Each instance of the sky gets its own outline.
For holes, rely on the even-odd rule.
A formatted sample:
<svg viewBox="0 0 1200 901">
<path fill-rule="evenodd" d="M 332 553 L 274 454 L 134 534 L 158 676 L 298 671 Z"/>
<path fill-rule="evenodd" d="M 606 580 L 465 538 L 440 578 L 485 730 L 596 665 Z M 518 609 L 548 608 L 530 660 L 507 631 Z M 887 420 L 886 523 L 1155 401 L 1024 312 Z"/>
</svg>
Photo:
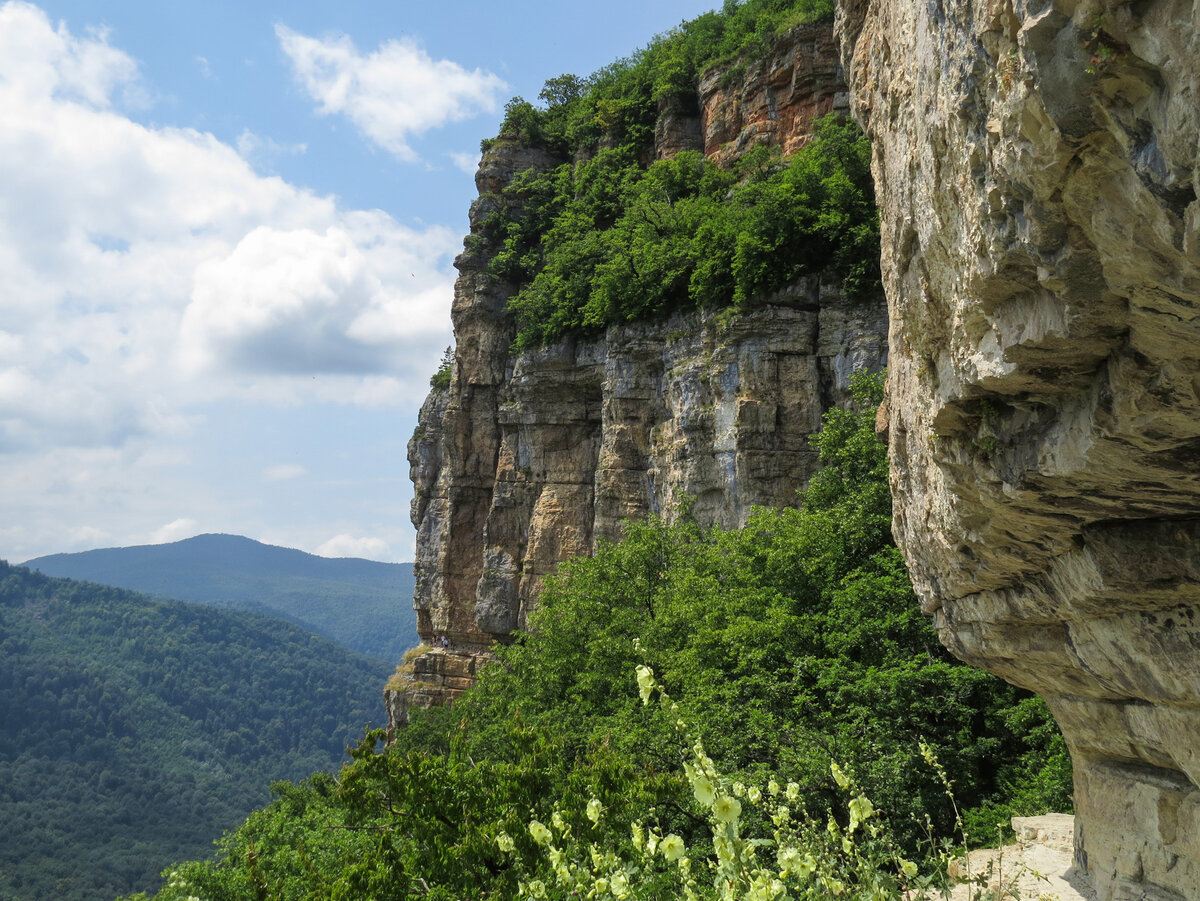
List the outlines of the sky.
<svg viewBox="0 0 1200 901">
<path fill-rule="evenodd" d="M 509 97 L 535 98 L 546 79 L 569 72 L 585 76 L 716 5 L 698 0 L 380 2 L 104 0 L 0 1 L 0 558 L 15 563 L 45 554 L 172 541 L 207 532 L 225 532 L 314 553 L 403 562 L 414 553 L 406 446 L 441 353 L 451 342 L 452 263 L 465 235 L 480 140 L 496 133 Z"/>
</svg>

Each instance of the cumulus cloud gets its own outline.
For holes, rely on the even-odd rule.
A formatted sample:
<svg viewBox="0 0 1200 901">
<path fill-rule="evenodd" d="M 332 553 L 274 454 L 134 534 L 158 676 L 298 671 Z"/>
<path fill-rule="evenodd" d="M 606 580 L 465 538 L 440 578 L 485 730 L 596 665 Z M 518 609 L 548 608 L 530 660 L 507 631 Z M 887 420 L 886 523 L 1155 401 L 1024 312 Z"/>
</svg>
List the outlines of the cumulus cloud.
<svg viewBox="0 0 1200 901">
<path fill-rule="evenodd" d="M 84 39 L 74 38 L 63 25 L 53 28 L 42 11 L 31 4 L 15 0 L 0 7 L 4 28 L 0 30 L 0 65 L 4 74 L 6 91 L 15 98 L 33 100 L 43 97 L 70 98 L 97 107 L 109 107 L 113 90 L 137 78 L 137 65 L 129 56 L 109 45 L 106 31 L 94 30 Z"/>
<path fill-rule="evenodd" d="M 194 129 L 143 126 L 120 112 L 126 93 L 139 90 L 137 64 L 99 32 L 74 35 L 29 3 L 0 4 L 0 172 L 0 350 L 0 453 L 35 452 L 39 447 L 120 448 L 145 436 L 185 433 L 193 427 L 196 405 L 240 398 L 288 405 L 313 400 L 393 405 L 412 403 L 448 338 L 453 258 L 460 241 L 449 229 L 405 227 L 383 212 L 344 210 L 335 200 L 255 172 L 245 157 L 253 137 L 236 148 Z"/>
<path fill-rule="evenodd" d="M 448 277 L 431 269 L 428 252 L 437 260 L 439 243 L 453 244 L 449 234 L 437 229 L 421 234 L 399 226 L 382 214 L 348 217 L 319 231 L 312 228 L 286 229 L 263 225 L 246 234 L 228 254 L 197 266 L 190 302 L 182 320 L 182 363 L 192 373 L 213 367 L 251 373 L 322 373 L 367 374 L 385 371 L 404 342 L 419 338 L 431 340 L 439 333 L 438 309 L 444 310 Z M 405 267 L 411 270 L 407 285 L 398 275 Z"/>
<path fill-rule="evenodd" d="M 483 112 L 494 112 L 506 84 L 493 74 L 477 69 L 469 71 L 451 60 L 434 60 L 412 40 L 393 40 L 383 43 L 377 51 L 362 55 L 348 36 L 319 39 L 300 34 L 281 24 L 275 28 L 281 48 L 291 61 L 297 82 L 318 105 L 318 113 L 345 115 L 368 140 L 406 162 L 419 159 L 409 139 L 437 126 L 466 119 Z"/>
<path fill-rule="evenodd" d="M 236 140 L 237 150 L 242 157 L 253 164 L 268 164 L 279 157 L 287 155 L 299 155 L 307 152 L 307 145 L 302 142 L 288 144 L 275 141 L 274 139 L 261 137 L 246 127 Z"/>
<path fill-rule="evenodd" d="M 380 210 L 360 211 L 260 171 L 273 155 L 304 151 L 247 131 L 233 145 L 199 130 L 139 123 L 127 113 L 155 93 L 140 80 L 138 65 L 102 31 L 71 30 L 28 2 L 0 0 L 0 288 L 0 495 L 14 514 L 0 524 L 0 554 L 12 560 L 97 546 L 175 540 L 204 528 L 260 534 L 270 529 L 270 510 L 256 489 L 285 491 L 300 462 L 317 473 L 323 456 L 297 452 L 297 446 L 323 439 L 329 412 L 357 407 L 395 408 L 400 419 L 419 405 L 450 334 L 449 310 L 460 234 L 449 229 L 401 223 Z M 293 545 L 388 559 L 387 548 L 407 549 L 403 511 L 384 510 L 375 526 L 325 515 L 291 523 Z M 259 416 L 273 421 L 262 439 L 246 434 Z M 222 435 L 236 423 L 237 451 Z"/>
<path fill-rule="evenodd" d="M 480 157 L 480 152 L 469 153 L 465 152 L 452 152 L 449 155 L 454 165 L 459 169 L 469 175 L 474 175 L 479 167 Z"/>
<path fill-rule="evenodd" d="M 347 534 L 339 534 L 320 545 L 315 552 L 318 556 L 331 557 L 352 557 L 376 560 L 390 560 L 390 550 L 387 542 L 379 538 L 363 537 L 357 537 Z"/>
</svg>

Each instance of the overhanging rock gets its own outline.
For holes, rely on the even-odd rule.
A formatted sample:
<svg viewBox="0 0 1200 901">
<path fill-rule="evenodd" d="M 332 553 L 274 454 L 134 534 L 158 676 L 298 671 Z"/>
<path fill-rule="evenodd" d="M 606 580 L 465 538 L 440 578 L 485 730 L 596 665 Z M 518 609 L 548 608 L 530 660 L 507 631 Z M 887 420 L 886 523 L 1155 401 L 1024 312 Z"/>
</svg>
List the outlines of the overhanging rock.
<svg viewBox="0 0 1200 901">
<path fill-rule="evenodd" d="M 840 11 L 839 28 L 855 114 L 871 135 L 883 239 L 883 269 L 890 310 L 889 422 L 896 532 L 924 604 L 954 652 L 1046 697 L 1064 729 L 1076 766 L 1077 856 L 1104 899 L 1189 899 L 1200 897 L 1200 389 L 1200 218 L 1197 158 L 1200 135 L 1200 12 L 1191 0 L 1146 0 L 1140 3 L 852 0 Z"/>
</svg>

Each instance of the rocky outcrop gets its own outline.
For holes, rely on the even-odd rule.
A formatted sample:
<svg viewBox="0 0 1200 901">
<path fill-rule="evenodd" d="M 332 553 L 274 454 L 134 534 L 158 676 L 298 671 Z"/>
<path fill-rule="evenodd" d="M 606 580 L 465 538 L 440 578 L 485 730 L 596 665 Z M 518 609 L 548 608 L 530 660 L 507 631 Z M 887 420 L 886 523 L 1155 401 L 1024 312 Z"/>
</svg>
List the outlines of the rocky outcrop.
<svg viewBox="0 0 1200 901">
<path fill-rule="evenodd" d="M 841 72 L 838 45 L 830 28 L 822 23 L 795 28 L 767 56 L 746 62 L 744 69 L 710 69 L 702 79 L 699 87 L 704 154 L 716 160 L 727 163 L 758 143 L 781 147 L 785 155 L 797 152 L 812 132 L 812 123 L 823 115 L 847 108 L 848 96 Z"/>
<path fill-rule="evenodd" d="M 1200 174 L 1200 11 L 1192 0 L 1145 0 L 1139 3 L 1000 0 L 918 3 L 908 0 L 849 0 L 839 21 L 856 116 L 871 135 L 883 237 L 883 268 L 891 316 L 888 424 L 896 506 L 895 529 L 925 607 L 954 653 L 1046 696 L 1071 746 L 1076 772 L 1077 862 L 1094 880 L 1100 899 L 1191 899 L 1200 891 L 1200 405 Z"/>
<path fill-rule="evenodd" d="M 841 69 L 838 46 L 832 30 L 827 24 L 802 25 L 773 40 L 770 53 L 743 60 L 732 66 L 710 68 L 700 80 L 695 92 L 666 94 L 659 102 L 655 139 L 655 157 L 668 158 L 684 150 L 695 150 L 722 164 L 728 164 L 756 145 L 778 146 L 786 156 L 796 152 L 812 136 L 814 120 L 833 112 L 848 109 L 848 95 Z"/>
<path fill-rule="evenodd" d="M 500 383 L 472 384 L 464 366 L 448 393 L 432 395 L 410 458 L 418 489 L 413 515 L 420 528 L 417 599 L 422 637 L 447 637 L 453 647 L 485 646 L 521 626 L 542 578 L 567 557 L 590 553 L 598 540 L 620 538 L 622 521 L 670 510 L 684 495 L 694 498 L 692 513 L 703 522 L 739 526 L 753 506 L 790 504 L 816 468 L 817 456 L 808 439 L 831 404 L 848 401 L 848 377 L 855 369 L 881 367 L 886 330 L 879 304 L 857 304 L 843 299 L 835 287 L 815 277 L 750 312 L 731 316 L 694 312 L 659 321 L 610 328 L 601 341 L 566 340 L 515 356 Z"/>
<path fill-rule="evenodd" d="M 542 580 L 566 557 L 591 553 L 599 540 L 619 538 L 624 520 L 672 510 L 684 495 L 694 497 L 692 513 L 705 523 L 741 525 L 752 506 L 791 504 L 818 464 L 810 439 L 830 405 L 848 402 L 848 376 L 858 368 L 880 369 L 886 353 L 886 323 L 882 299 L 865 302 L 844 299 L 835 278 L 809 277 L 743 311 L 679 313 L 666 320 L 610 327 L 598 340 L 568 339 L 530 352 L 512 353 L 515 330 L 505 302 L 514 290 L 487 273 L 489 247 L 468 239 L 454 298 L 455 356 L 451 386 L 428 397 L 408 453 L 416 491 L 412 518 L 418 529 L 416 562 L 418 630 L 431 651 L 414 663 L 409 698 L 392 700 L 393 726 L 405 718 L 408 704 L 444 703 L 461 692 L 480 656 L 523 624 Z M 716 78 L 695 97 L 673 96 L 660 105 L 656 155 L 701 149 L 727 160 L 736 155 L 723 136 L 744 147 L 765 142 L 796 148 L 811 134 L 813 119 L 847 100 L 829 26 L 805 26 L 776 45 L 776 53 L 732 78 Z M 480 195 L 470 211 L 476 235 L 504 186 L 520 171 L 557 162 L 502 138 L 485 153 L 477 179 Z"/>
</svg>

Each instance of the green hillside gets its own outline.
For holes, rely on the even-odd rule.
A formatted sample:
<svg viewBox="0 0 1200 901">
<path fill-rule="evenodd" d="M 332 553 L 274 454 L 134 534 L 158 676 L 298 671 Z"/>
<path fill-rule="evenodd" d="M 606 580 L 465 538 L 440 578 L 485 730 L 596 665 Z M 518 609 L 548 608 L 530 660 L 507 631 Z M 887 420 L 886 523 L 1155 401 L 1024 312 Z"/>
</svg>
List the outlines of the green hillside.
<svg viewBox="0 0 1200 901">
<path fill-rule="evenodd" d="M 337 768 L 368 722 L 381 718 L 380 687 L 390 667 L 277 618 L 186 603 L 157 601 L 120 589 L 48 577 L 0 562 L 0 900 L 29 901 L 104 898 L 157 885 L 160 871 L 175 858 L 208 855 L 214 838 L 267 799 L 270 782 Z"/>
<path fill-rule="evenodd" d="M 352 558 L 324 558 L 231 535 L 207 534 L 168 544 L 94 550 L 80 553 L 51 555 L 27 561 L 24 565 L 52 576 L 79 579 L 124 588 L 159 597 L 265 612 L 289 619 L 336 640 L 355 651 L 395 662 L 418 641 L 412 604 L 413 582 L 412 564 L 391 564 Z"/>
<path fill-rule="evenodd" d="M 154 901 L 290 899 L 640 899 L 644 901 L 775 901 L 833 897 L 917 901 L 945 873 L 942 841 L 989 838 L 1012 815 L 1070 808 L 1071 759 L 1041 699 L 950 657 L 921 613 L 891 534 L 886 449 L 873 434 L 880 380 L 858 377 L 854 383 L 859 410 L 831 410 L 816 441 L 824 465 L 796 509 L 758 511 L 743 530 L 704 529 L 687 517 L 628 524 L 625 539 L 570 562 L 544 587 L 527 634 L 502 650 L 453 709 L 416 711 L 388 750 L 364 742 L 336 779 L 323 775 L 278 789 L 278 798 L 224 838 L 216 858 L 180 865 Z"/>
</svg>

